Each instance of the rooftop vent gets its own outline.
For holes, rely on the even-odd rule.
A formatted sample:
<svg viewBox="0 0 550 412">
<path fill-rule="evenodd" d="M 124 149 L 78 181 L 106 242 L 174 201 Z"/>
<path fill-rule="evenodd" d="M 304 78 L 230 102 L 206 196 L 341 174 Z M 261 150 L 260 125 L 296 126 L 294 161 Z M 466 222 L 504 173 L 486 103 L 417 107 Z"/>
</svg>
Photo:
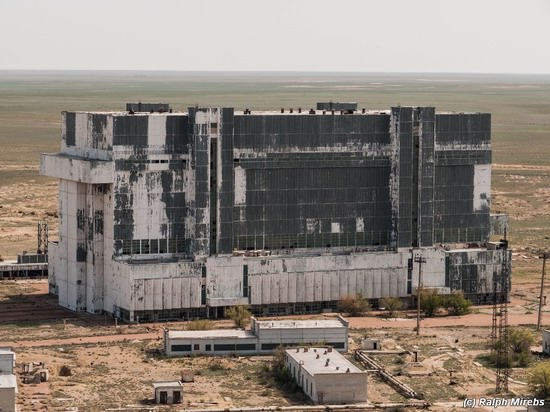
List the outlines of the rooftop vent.
<svg viewBox="0 0 550 412">
<path fill-rule="evenodd" d="M 137 103 L 126 103 L 126 111 L 131 112 L 129 113 L 142 112 L 155 113 L 172 112 L 168 103 L 143 103 L 139 102 Z"/>
<path fill-rule="evenodd" d="M 358 103 L 354 102 L 318 102 L 317 105 L 317 110 L 330 110 L 351 111 L 353 114 L 353 111 L 357 110 Z"/>
</svg>

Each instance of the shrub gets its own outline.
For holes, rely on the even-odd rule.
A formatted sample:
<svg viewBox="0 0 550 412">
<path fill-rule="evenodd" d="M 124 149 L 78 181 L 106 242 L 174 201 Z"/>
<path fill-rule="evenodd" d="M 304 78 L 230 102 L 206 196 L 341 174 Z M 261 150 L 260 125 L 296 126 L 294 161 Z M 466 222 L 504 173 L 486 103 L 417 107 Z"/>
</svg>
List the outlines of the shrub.
<svg viewBox="0 0 550 412">
<path fill-rule="evenodd" d="M 341 298 L 338 305 L 341 312 L 343 312 L 352 317 L 360 316 L 369 311 L 370 307 L 368 303 L 361 294 L 350 295 L 346 295 Z"/>
<path fill-rule="evenodd" d="M 443 296 L 442 300 L 443 305 L 447 311 L 449 315 L 458 316 L 464 315 L 469 313 L 472 302 L 464 297 L 463 291 L 455 291 L 448 295 Z"/>
<path fill-rule="evenodd" d="M 208 367 L 210 371 L 221 371 L 226 369 L 224 365 L 220 362 L 216 361 L 217 362 L 212 362 Z"/>
<path fill-rule="evenodd" d="M 508 332 L 508 367 L 527 367 L 532 363 L 533 357 L 531 353 L 531 345 L 534 343 L 535 339 L 532 333 L 528 328 L 510 328 Z M 490 357 L 490 360 L 493 365 L 496 365 L 498 349 L 500 344 L 501 343 L 497 342 Z M 500 365 L 503 367 L 507 365 Z"/>
<path fill-rule="evenodd" d="M 529 369 L 527 379 L 530 389 L 534 395 L 543 399 L 548 399 L 550 396 L 550 361 L 544 361 L 537 364 Z"/>
<path fill-rule="evenodd" d="M 429 317 L 434 316 L 439 310 L 442 306 L 443 302 L 442 298 L 438 291 L 434 289 L 422 289 L 420 293 L 420 306 L 425 315 Z"/>
<path fill-rule="evenodd" d="M 380 305 L 385 308 L 389 317 L 394 317 L 396 313 L 397 312 L 402 309 L 403 305 L 403 303 L 399 298 L 395 297 L 388 297 L 381 298 Z"/>
<path fill-rule="evenodd" d="M 66 365 L 62 365 L 59 370 L 59 376 L 63 376 L 65 377 L 73 375 L 70 367 Z"/>
<path fill-rule="evenodd" d="M 532 333 L 529 329 L 523 328 L 510 328 L 509 333 L 509 342 L 510 348 L 514 354 L 525 353 L 530 353 L 531 347 L 534 343 L 535 339 Z"/>
<path fill-rule="evenodd" d="M 231 319 L 238 328 L 245 328 L 250 321 L 251 313 L 248 306 L 243 305 L 234 306 L 229 308 L 226 313 L 226 316 Z"/>
<path fill-rule="evenodd" d="M 199 330 L 211 330 L 213 327 L 213 322 L 209 320 L 205 319 L 197 319 L 190 322 L 186 325 L 186 330 L 196 331 Z"/>
</svg>

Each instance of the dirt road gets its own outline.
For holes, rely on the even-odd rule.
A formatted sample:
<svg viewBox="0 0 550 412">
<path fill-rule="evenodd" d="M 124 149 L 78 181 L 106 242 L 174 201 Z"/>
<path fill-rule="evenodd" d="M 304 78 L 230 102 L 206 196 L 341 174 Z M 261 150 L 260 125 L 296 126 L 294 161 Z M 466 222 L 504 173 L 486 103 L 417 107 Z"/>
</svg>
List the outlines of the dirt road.
<svg viewBox="0 0 550 412">
<path fill-rule="evenodd" d="M 158 340 L 162 339 L 162 331 L 160 326 L 156 331 L 147 333 L 131 334 L 115 334 L 99 336 L 59 339 L 0 342 L 0 346 L 27 347 L 38 347 L 72 345 L 121 342 L 125 341 L 140 340 Z M 471 314 L 459 317 L 439 317 L 422 319 L 421 324 L 421 329 L 437 328 L 444 327 L 490 327 L 492 323 L 492 316 L 489 314 Z M 378 317 L 362 317 L 360 318 L 348 318 L 351 328 L 402 328 L 413 329 L 416 325 L 416 318 L 408 318 L 386 319 Z M 536 324 L 537 320 L 537 313 L 519 315 L 509 314 L 509 323 L 511 326 Z"/>
<path fill-rule="evenodd" d="M 489 314 L 472 314 L 463 316 L 452 316 L 429 318 L 421 319 L 421 328 L 442 327 L 491 327 L 492 323 L 492 316 Z M 347 318 L 350 322 L 350 327 L 355 328 L 412 328 L 416 327 L 416 318 L 408 318 L 386 319 L 375 317 L 362 317 L 360 318 Z M 510 326 L 527 325 L 536 325 L 537 321 L 537 313 L 516 315 L 509 313 L 508 322 Z M 543 317 L 543 325 L 546 318 Z"/>
<path fill-rule="evenodd" d="M 59 346 L 70 345 L 104 343 L 108 343 L 128 341 L 139 340 L 160 340 L 162 337 L 162 332 L 160 331 L 155 332 L 136 334 L 121 334 L 98 336 L 63 339 L 56 339 L 32 341 L 22 341 L 0 342 L 0 347 L 5 346 L 10 346 L 15 348 L 20 347 L 36 347 Z"/>
</svg>

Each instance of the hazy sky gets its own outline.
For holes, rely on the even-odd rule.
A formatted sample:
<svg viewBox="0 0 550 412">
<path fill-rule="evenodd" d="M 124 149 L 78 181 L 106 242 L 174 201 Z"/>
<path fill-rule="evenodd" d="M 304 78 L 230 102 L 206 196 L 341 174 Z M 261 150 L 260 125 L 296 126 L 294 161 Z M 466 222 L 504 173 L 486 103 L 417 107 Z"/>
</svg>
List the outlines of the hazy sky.
<svg viewBox="0 0 550 412">
<path fill-rule="evenodd" d="M 550 0 L 331 0 L 110 0 L 0 0 L 0 69 L 83 69 L 317 71 L 550 73 Z"/>
</svg>

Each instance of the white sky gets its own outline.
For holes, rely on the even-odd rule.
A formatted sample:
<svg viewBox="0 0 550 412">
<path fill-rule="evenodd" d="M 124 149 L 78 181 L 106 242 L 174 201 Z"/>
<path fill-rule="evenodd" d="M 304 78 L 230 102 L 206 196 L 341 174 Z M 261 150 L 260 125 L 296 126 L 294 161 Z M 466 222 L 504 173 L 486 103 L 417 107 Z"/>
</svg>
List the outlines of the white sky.
<svg viewBox="0 0 550 412">
<path fill-rule="evenodd" d="M 550 73 L 550 0 L 309 0 L 0 0 L 0 69 L 88 69 L 143 70 L 210 70 L 412 72 Z"/>
</svg>

